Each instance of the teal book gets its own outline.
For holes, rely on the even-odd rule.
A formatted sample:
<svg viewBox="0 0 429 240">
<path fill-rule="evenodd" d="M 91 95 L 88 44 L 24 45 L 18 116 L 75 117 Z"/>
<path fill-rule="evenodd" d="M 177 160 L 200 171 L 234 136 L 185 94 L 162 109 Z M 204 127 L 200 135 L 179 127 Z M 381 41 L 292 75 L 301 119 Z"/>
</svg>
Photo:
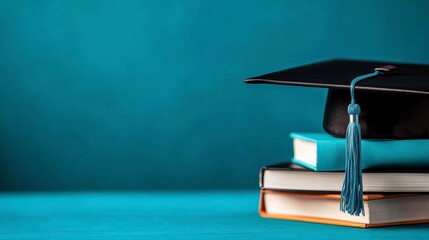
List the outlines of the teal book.
<svg viewBox="0 0 429 240">
<path fill-rule="evenodd" d="M 429 139 L 399 140 L 374 140 L 362 140 L 362 163 L 363 169 L 418 169 L 422 168 L 429 169 Z M 326 133 L 293 133 L 289 136 L 293 139 L 293 146 L 294 156 L 291 162 L 316 171 L 343 171 L 345 163 L 345 139 L 332 136 Z"/>
</svg>

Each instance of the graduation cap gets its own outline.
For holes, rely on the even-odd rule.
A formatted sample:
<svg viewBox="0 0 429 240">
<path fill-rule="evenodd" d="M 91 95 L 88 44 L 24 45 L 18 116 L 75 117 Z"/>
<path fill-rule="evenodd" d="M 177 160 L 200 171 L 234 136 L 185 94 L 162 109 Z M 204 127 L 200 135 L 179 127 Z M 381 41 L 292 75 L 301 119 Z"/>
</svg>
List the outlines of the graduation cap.
<svg viewBox="0 0 429 240">
<path fill-rule="evenodd" d="M 340 209 L 353 215 L 364 214 L 362 195 L 362 180 L 361 151 L 360 142 L 361 138 L 374 139 L 422 139 L 429 138 L 429 65 L 408 64 L 370 61 L 342 60 L 331 60 L 280 71 L 246 79 L 245 82 L 257 84 L 261 83 L 328 88 L 323 124 L 325 131 L 334 136 L 346 138 L 346 151 L 345 174 L 340 204 Z"/>
</svg>

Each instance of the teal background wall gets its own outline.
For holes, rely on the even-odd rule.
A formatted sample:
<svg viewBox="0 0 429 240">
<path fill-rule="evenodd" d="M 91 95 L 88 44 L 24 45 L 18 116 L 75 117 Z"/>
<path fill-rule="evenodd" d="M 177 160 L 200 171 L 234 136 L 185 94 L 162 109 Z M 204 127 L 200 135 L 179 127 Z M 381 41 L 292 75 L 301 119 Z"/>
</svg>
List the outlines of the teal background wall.
<svg viewBox="0 0 429 240">
<path fill-rule="evenodd" d="M 244 78 L 329 58 L 350 58 L 429 63 L 429 1 L 397 1 L 377 0 L 343 1 L 339 0 L 319 1 L 109 1 L 28 1 L 0 0 L 0 190 L 142 189 L 184 189 L 257 188 L 258 168 L 264 165 L 288 160 L 292 152 L 288 135 L 292 131 L 321 131 L 325 90 L 276 86 L 247 86 L 241 82 Z"/>
</svg>

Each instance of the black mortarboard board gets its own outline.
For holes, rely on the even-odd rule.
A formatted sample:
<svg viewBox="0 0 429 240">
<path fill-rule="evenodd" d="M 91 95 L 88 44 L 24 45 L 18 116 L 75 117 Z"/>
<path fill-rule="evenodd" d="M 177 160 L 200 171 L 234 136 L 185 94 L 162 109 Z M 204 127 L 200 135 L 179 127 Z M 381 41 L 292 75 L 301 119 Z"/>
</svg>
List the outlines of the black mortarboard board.
<svg viewBox="0 0 429 240">
<path fill-rule="evenodd" d="M 395 71 L 380 75 L 374 76 L 367 80 L 358 83 L 355 87 L 356 100 L 361 108 L 360 119 L 362 138 L 393 139 L 414 139 L 429 138 L 429 65 L 409 64 L 387 62 L 344 60 L 331 60 L 289 69 L 247 79 L 245 83 L 260 83 L 329 88 L 328 92 L 323 123 L 324 130 L 335 136 L 344 137 L 349 119 L 347 108 L 350 102 L 350 83 L 355 77 L 372 72 L 377 68 L 387 65 L 392 65 L 396 67 Z"/>
</svg>

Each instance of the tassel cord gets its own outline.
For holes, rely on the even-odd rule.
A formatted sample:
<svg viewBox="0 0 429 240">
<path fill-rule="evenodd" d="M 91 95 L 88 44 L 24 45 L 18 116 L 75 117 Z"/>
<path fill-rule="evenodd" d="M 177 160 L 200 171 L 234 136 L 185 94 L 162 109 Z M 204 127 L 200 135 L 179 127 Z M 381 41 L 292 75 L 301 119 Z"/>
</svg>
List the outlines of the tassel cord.
<svg viewBox="0 0 429 240">
<path fill-rule="evenodd" d="M 355 95 L 354 91 L 355 89 L 355 85 L 362 80 L 373 77 L 384 73 L 380 71 L 373 71 L 375 72 L 371 73 L 354 78 L 350 84 L 351 99 L 351 103 L 354 104 L 355 102 Z"/>
</svg>

